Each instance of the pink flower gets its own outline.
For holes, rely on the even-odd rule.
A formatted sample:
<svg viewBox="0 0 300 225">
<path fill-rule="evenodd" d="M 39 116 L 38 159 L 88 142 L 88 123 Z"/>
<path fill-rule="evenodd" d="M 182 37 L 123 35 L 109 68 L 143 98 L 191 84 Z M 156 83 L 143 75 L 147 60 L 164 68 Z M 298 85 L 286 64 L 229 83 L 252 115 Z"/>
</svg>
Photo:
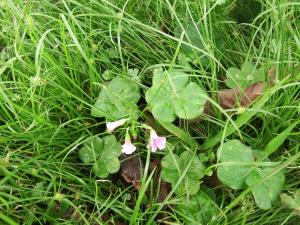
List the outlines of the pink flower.
<svg viewBox="0 0 300 225">
<path fill-rule="evenodd" d="M 107 122 L 106 126 L 108 131 L 109 132 L 111 133 L 112 132 L 117 128 L 120 126 L 121 126 L 126 123 L 126 121 L 129 119 L 121 119 L 119 120 L 118 120 L 114 122 Z"/>
<path fill-rule="evenodd" d="M 122 146 L 122 153 L 128 154 L 132 154 L 136 149 L 136 148 L 131 142 L 130 136 L 129 139 L 127 136 L 125 139 L 125 142 Z"/>
<path fill-rule="evenodd" d="M 149 146 L 150 144 L 151 150 L 152 152 L 156 152 L 157 149 L 162 150 L 166 147 L 166 137 L 159 137 L 155 131 L 154 129 L 150 129 L 150 141 Z"/>
</svg>

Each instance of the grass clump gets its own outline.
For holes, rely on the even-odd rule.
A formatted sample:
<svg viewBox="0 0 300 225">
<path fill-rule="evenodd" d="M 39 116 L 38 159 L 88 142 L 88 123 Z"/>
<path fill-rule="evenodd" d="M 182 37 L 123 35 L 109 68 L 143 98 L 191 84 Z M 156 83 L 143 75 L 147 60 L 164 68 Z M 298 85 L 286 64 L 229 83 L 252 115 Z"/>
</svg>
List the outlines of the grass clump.
<svg viewBox="0 0 300 225">
<path fill-rule="evenodd" d="M 300 5 L 298 1 L 276 0 L 272 1 L 216 0 L 192 1 L 178 0 L 108 1 L 64 0 L 60 1 L 36 0 L 2 0 L 0 6 L 0 224 L 215 224 L 298 224 L 297 209 L 294 202 L 291 210 L 279 200 L 281 192 L 284 200 L 298 192 L 300 153 L 299 124 L 300 102 L 299 97 L 300 63 Z M 220 169 L 226 170 L 226 166 L 246 173 L 242 188 L 233 188 L 225 185 L 232 182 L 231 178 L 218 177 Z M 250 160 L 237 159 L 232 156 L 222 156 L 222 151 L 228 147 L 235 148 L 236 141 L 253 153 Z M 259 196 L 264 188 L 268 194 L 269 183 L 276 183 L 276 194 L 271 193 L 267 205 Z M 106 146 L 100 141 L 109 136 L 119 143 L 113 143 L 119 148 L 102 155 L 110 146 Z M 106 123 L 120 120 L 127 119 L 121 126 L 110 134 L 106 129 Z M 132 155 L 119 154 L 121 143 L 135 150 Z M 255 81 L 241 80 L 237 70 L 247 78 L 255 74 Z M 79 152 L 84 147 L 88 148 L 83 157 Z M 278 184 L 276 176 L 285 181 Z M 248 65 L 245 71 L 242 65 Z M 98 140 L 96 146 L 92 140 Z"/>
</svg>

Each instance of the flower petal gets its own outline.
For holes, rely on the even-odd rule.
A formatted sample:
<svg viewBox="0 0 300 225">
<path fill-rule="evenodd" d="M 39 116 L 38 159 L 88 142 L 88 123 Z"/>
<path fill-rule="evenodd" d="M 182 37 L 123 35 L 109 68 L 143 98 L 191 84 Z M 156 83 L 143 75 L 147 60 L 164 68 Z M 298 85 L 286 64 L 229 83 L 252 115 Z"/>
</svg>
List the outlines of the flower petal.
<svg viewBox="0 0 300 225">
<path fill-rule="evenodd" d="M 166 137 L 158 137 L 156 140 L 156 145 L 159 150 L 163 150 L 166 146 Z"/>
<path fill-rule="evenodd" d="M 136 149 L 136 147 L 130 142 L 132 141 L 125 141 L 125 142 L 122 146 L 122 153 L 128 154 L 132 154 Z"/>
<path fill-rule="evenodd" d="M 122 119 L 112 122 L 107 122 L 106 126 L 108 131 L 109 132 L 111 133 L 112 132 L 117 128 L 120 126 L 121 126 L 126 123 L 126 121 L 129 119 Z"/>
<path fill-rule="evenodd" d="M 162 150 L 166 147 L 166 137 L 159 137 L 155 131 L 156 130 L 151 129 L 150 132 L 150 139 L 149 144 L 151 148 L 152 153 L 157 151 L 157 149 Z"/>
</svg>

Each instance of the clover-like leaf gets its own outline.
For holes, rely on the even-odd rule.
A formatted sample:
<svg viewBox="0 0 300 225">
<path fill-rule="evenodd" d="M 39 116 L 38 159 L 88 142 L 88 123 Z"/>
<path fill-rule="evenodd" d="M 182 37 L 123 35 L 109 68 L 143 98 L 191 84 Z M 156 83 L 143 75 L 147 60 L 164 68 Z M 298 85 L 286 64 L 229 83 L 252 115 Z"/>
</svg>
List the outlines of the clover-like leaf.
<svg viewBox="0 0 300 225">
<path fill-rule="evenodd" d="M 114 135 L 109 135 L 100 139 L 99 137 L 95 137 L 91 139 L 80 149 L 79 154 L 81 160 L 85 163 L 93 163 L 93 171 L 98 177 L 104 178 L 111 174 L 115 173 L 119 170 L 120 166 L 120 162 L 118 158 L 121 154 L 121 144 L 117 142 L 117 141 Z"/>
<path fill-rule="evenodd" d="M 98 160 L 94 163 L 93 167 L 93 171 L 96 176 L 103 178 L 107 177 L 109 174 L 109 173 L 106 168 L 106 163 L 102 160 Z"/>
<path fill-rule="evenodd" d="M 142 81 L 143 77 L 140 73 L 139 75 L 139 69 L 137 68 L 133 68 L 135 69 L 128 69 L 127 72 L 128 76 L 134 81 L 138 82 L 139 83 Z"/>
<path fill-rule="evenodd" d="M 251 173 L 247 176 L 246 180 L 246 184 L 249 186 L 256 184 L 253 186 L 251 190 L 254 196 L 255 201 L 258 207 L 262 209 L 270 209 L 273 201 L 275 201 L 279 196 L 279 195 L 283 188 L 285 182 L 285 178 L 283 173 L 282 170 L 279 171 L 272 174 L 272 172 L 274 168 L 269 168 L 265 167 L 267 168 L 257 168 L 251 171 Z M 262 179 L 259 183 L 255 184 L 255 183 Z M 266 176 L 267 176 L 264 180 L 263 178 Z"/>
<path fill-rule="evenodd" d="M 182 180 L 175 192 L 178 195 L 187 194 L 192 195 L 196 194 L 199 190 L 200 184 L 200 180 L 204 175 L 204 166 L 197 156 L 193 153 L 188 151 L 184 151 L 180 156 L 170 153 L 163 158 L 161 163 L 162 167 L 162 173 L 161 171 L 162 179 L 167 182 L 172 184 L 173 189 L 178 181 L 178 180 L 182 179 Z M 188 166 L 188 169 L 186 173 L 182 178 L 183 172 L 184 172 Z"/>
<path fill-rule="evenodd" d="M 178 204 L 176 208 L 179 211 L 185 222 L 185 224 L 195 225 L 202 224 L 208 224 L 213 218 L 217 216 L 218 211 L 218 207 L 214 201 L 215 197 L 215 194 L 210 190 L 200 190 L 197 194 L 192 196 L 186 197 L 185 196 L 180 198 Z"/>
<path fill-rule="evenodd" d="M 102 149 L 102 139 L 98 137 L 94 137 L 89 139 L 85 142 L 82 147 L 79 151 L 79 158 L 85 163 L 89 163 L 94 162 L 97 158 Z"/>
<path fill-rule="evenodd" d="M 114 135 L 109 135 L 107 136 L 106 136 L 102 139 L 103 143 L 103 149 L 97 161 L 96 162 L 96 166 L 94 166 L 94 171 L 97 176 L 104 178 L 109 174 L 115 173 L 119 170 L 120 166 L 120 162 L 118 158 L 121 154 L 121 144 L 117 142 L 117 141 Z"/>
<path fill-rule="evenodd" d="M 230 88 L 234 88 L 239 87 L 239 88 L 244 89 L 254 83 L 265 80 L 265 76 L 263 68 L 257 69 L 255 67 L 251 62 L 245 61 L 241 69 L 240 69 L 233 67 L 229 68 L 226 72 L 227 80 L 225 81 L 226 85 Z"/>
<path fill-rule="evenodd" d="M 255 185 L 251 190 L 254 197 L 256 203 L 259 207 L 263 209 L 267 209 L 271 208 L 271 204 L 278 198 L 281 191 L 282 191 L 285 180 L 284 174 L 282 170 L 278 171 L 279 172 L 272 173 L 274 168 L 272 167 L 267 167 L 257 166 L 252 169 L 250 174 L 247 176 L 245 181 L 248 186 Z M 272 164 L 265 151 L 253 150 L 253 154 L 257 162 L 269 162 L 269 166 Z M 263 179 L 260 181 L 258 180 Z M 259 182 L 256 184 L 254 183 Z"/>
<path fill-rule="evenodd" d="M 168 71 L 155 71 L 153 78 L 153 83 L 152 87 L 147 90 L 145 95 L 147 103 L 148 103 L 153 114 L 156 119 L 167 122 L 173 122 L 177 116 L 183 119 L 193 119 L 197 117 L 202 114 L 206 102 L 207 94 L 201 89 L 199 85 L 193 82 L 189 82 L 189 75 L 183 72 L 174 70 L 170 70 Z"/>
<path fill-rule="evenodd" d="M 120 77 L 116 77 L 106 85 L 102 87 L 98 98 L 91 110 L 91 114 L 96 117 L 105 117 L 111 120 L 115 120 L 126 117 L 134 116 L 138 111 L 137 105 L 136 104 L 140 98 L 139 87 L 133 82 L 124 78 Z"/>
<path fill-rule="evenodd" d="M 218 149 L 218 158 L 221 164 L 220 165 L 217 172 L 219 178 L 224 184 L 233 189 L 240 189 L 249 186 L 254 196 L 254 198 L 258 206 L 263 209 L 269 209 L 271 205 L 278 197 L 283 187 L 285 180 L 284 174 L 282 170 L 274 172 L 272 164 L 268 158 L 266 153 L 262 151 L 254 150 L 244 145 L 239 140 L 230 140 Z M 268 166 L 263 167 L 266 162 Z"/>
<path fill-rule="evenodd" d="M 240 189 L 246 187 L 245 179 L 251 171 L 251 163 L 254 162 L 254 158 L 252 154 L 252 150 L 237 140 L 232 140 L 223 144 L 218 150 L 218 159 L 221 164 L 218 168 L 217 173 L 220 180 L 227 186 L 233 189 Z"/>
</svg>

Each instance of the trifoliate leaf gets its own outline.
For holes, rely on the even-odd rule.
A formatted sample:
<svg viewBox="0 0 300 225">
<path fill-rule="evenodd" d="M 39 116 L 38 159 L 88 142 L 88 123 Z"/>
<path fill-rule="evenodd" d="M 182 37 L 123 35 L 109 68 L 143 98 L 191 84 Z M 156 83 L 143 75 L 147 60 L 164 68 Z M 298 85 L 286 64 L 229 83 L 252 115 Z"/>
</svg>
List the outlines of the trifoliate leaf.
<svg viewBox="0 0 300 225">
<path fill-rule="evenodd" d="M 121 146 L 119 142 L 117 142 L 116 137 L 113 135 L 109 135 L 102 138 L 103 144 L 103 153 L 102 151 L 103 157 L 110 157 L 110 155 L 119 156 L 121 153 Z"/>
<path fill-rule="evenodd" d="M 102 142 L 101 138 L 97 137 L 92 137 L 94 138 L 91 138 L 83 144 L 82 148 L 79 151 L 79 156 L 81 160 L 85 163 L 90 163 L 96 160 L 98 156 L 102 149 Z"/>
<path fill-rule="evenodd" d="M 161 174 L 163 180 L 171 184 L 174 189 L 176 184 L 181 177 L 185 169 L 189 166 L 187 171 L 181 182 L 175 192 L 178 195 L 186 194 L 193 195 L 197 193 L 199 189 L 200 185 L 200 180 L 204 175 L 204 166 L 197 156 L 193 152 L 185 151 L 179 156 L 175 154 L 170 153 L 163 158 L 161 163 L 162 165 L 162 170 Z"/>
<path fill-rule="evenodd" d="M 95 175 L 102 178 L 106 178 L 109 174 L 108 170 L 106 168 L 106 163 L 102 160 L 104 159 L 100 159 L 96 161 L 93 166 L 93 171 Z"/>
<path fill-rule="evenodd" d="M 204 224 L 208 224 L 213 218 L 217 216 L 218 210 L 218 208 L 211 195 L 214 196 L 214 193 L 210 190 L 205 190 L 207 191 L 200 190 L 197 195 L 186 197 L 181 197 L 178 204 L 176 208 L 180 213 L 181 217 L 185 220 L 185 224 L 195 225 Z"/>
<path fill-rule="evenodd" d="M 252 150 L 237 140 L 233 140 L 225 143 L 218 149 L 218 159 L 221 164 L 220 165 L 217 171 L 218 176 L 221 181 L 227 186 L 233 189 L 240 189 L 246 187 L 245 180 L 251 170 L 251 163 L 254 162 L 254 158 L 252 154 Z"/>
<path fill-rule="evenodd" d="M 121 77 L 116 77 L 111 81 L 110 81 L 108 85 L 102 87 L 98 98 L 91 110 L 91 114 L 96 117 L 105 117 L 111 120 L 115 120 L 126 117 L 133 117 L 137 112 L 138 114 L 138 109 L 136 104 L 140 98 L 139 87 L 138 85 L 131 81 Z"/>
<path fill-rule="evenodd" d="M 255 201 L 258 207 L 262 209 L 270 209 L 273 201 L 275 201 L 279 196 L 279 195 L 283 188 L 285 182 L 285 178 L 283 172 L 279 171 L 275 173 L 270 175 L 274 169 L 275 168 L 270 168 L 264 167 L 266 168 L 257 168 L 251 171 L 251 173 L 247 176 L 246 180 L 246 184 L 249 186 L 253 185 L 255 183 L 262 178 L 266 176 L 269 176 L 264 179 L 258 183 L 251 189 L 254 196 Z"/>
<path fill-rule="evenodd" d="M 147 90 L 145 95 L 147 103 L 148 103 L 153 114 L 156 119 L 166 122 L 173 122 L 177 116 L 183 119 L 193 119 L 202 114 L 206 102 L 207 94 L 201 89 L 199 85 L 193 82 L 189 82 L 189 75 L 183 72 L 174 70 L 167 71 L 155 71 L 153 78 L 153 83 L 152 87 Z"/>
<path fill-rule="evenodd" d="M 203 107 L 206 101 L 206 97 L 205 99 L 206 94 L 199 86 L 198 84 L 191 82 L 186 87 L 181 93 L 180 98 L 177 98 L 174 102 L 174 107 L 176 115 L 181 118 L 186 119 L 190 119 L 195 118 L 200 115 L 203 111 Z M 196 101 L 194 100 L 198 100 L 198 102 Z M 193 99 L 194 101 L 191 100 Z"/>
<path fill-rule="evenodd" d="M 138 76 L 139 70 L 138 68 L 133 68 L 135 69 L 128 69 L 127 72 L 129 76 L 134 77 Z"/>
<path fill-rule="evenodd" d="M 219 178 L 224 184 L 233 189 L 237 189 L 246 188 L 246 185 L 250 187 L 259 208 L 266 209 L 271 208 L 271 204 L 277 199 L 283 187 L 285 180 L 283 171 L 273 172 L 274 167 L 268 158 L 265 152 L 256 150 L 252 150 L 237 140 L 233 140 L 225 143 L 218 150 L 218 157 L 220 164 L 217 172 Z M 266 162 L 268 167 L 263 167 Z M 255 156 L 256 162 L 253 160 Z"/>
<path fill-rule="evenodd" d="M 265 76 L 263 68 L 257 69 L 254 67 L 256 66 L 246 60 L 240 69 L 232 67 L 227 70 L 226 72 L 227 80 L 225 81 L 226 85 L 230 88 L 234 88 L 239 87 L 239 88 L 244 89 L 254 83 L 265 80 Z"/>
<path fill-rule="evenodd" d="M 89 163 L 94 162 L 93 169 L 94 173 L 98 176 L 102 178 L 106 177 L 110 174 L 115 173 L 119 170 L 120 166 L 120 162 L 118 158 L 121 154 L 121 144 L 117 142 L 117 141 L 114 135 L 109 135 L 100 139 L 99 137 L 95 137 L 91 139 L 80 149 L 79 154 L 81 160 L 85 163 Z"/>
</svg>

